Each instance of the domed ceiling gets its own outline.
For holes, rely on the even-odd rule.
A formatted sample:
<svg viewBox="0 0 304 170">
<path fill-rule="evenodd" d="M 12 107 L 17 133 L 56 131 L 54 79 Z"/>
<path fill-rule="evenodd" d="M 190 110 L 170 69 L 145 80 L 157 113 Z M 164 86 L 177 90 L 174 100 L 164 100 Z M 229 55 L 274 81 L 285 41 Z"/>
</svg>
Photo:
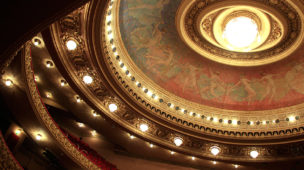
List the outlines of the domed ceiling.
<svg viewBox="0 0 304 170">
<path fill-rule="evenodd" d="M 203 105 L 220 108 L 238 110 L 263 110 L 280 108 L 295 105 L 302 103 L 304 99 L 303 72 L 303 49 L 295 51 L 284 60 L 275 62 L 266 66 L 246 67 L 248 63 L 254 64 L 261 61 L 257 58 L 250 58 L 246 60 L 247 63 L 242 63 L 238 66 L 231 66 L 219 63 L 220 59 L 216 61 L 209 60 L 207 56 L 201 55 L 191 48 L 180 36 L 177 29 L 179 22 L 177 16 L 181 5 L 183 4 L 181 0 L 167 0 L 149 1 L 123 0 L 120 5 L 119 14 L 119 26 L 122 39 L 125 47 L 134 64 L 162 90 L 168 91 L 175 96 Z M 288 6 L 290 11 L 286 12 L 289 17 L 284 19 L 289 20 L 288 27 L 285 31 L 291 34 L 289 29 L 301 30 L 302 24 L 299 20 L 301 18 L 295 13 L 289 12 L 295 8 Z M 259 52 L 237 53 L 222 49 L 208 42 L 207 38 L 201 35 L 200 40 L 204 43 L 214 47 L 217 50 L 238 55 L 257 55 L 261 54 L 261 59 L 264 51 Z M 193 5 L 201 5 L 202 11 L 207 10 L 211 11 L 209 6 L 215 10 L 224 10 L 216 6 L 216 1 L 207 1 L 201 4 L 197 2 L 191 2 Z M 280 40 L 277 44 L 267 50 L 268 54 L 279 48 L 283 48 L 282 44 L 287 41 L 292 45 L 297 38 L 287 39 L 287 37 L 293 35 L 287 35 Z M 262 1 L 255 1 L 258 5 L 270 6 L 268 11 L 273 11 L 279 2 L 275 1 L 268 2 Z M 251 4 L 245 6 L 244 4 L 242 11 L 253 10 Z M 229 63 L 240 60 L 231 58 Z M 281 3 L 282 8 L 290 4 Z M 266 17 L 271 19 L 270 14 L 265 13 Z M 286 48 L 292 48 L 292 46 L 283 45 Z M 268 36 L 267 41 L 273 37 Z M 235 4 L 241 4 L 238 0 Z M 232 9 L 234 12 L 238 9 Z M 289 28 L 293 26 L 297 28 Z"/>
<path fill-rule="evenodd" d="M 256 160 L 260 161 L 286 159 L 286 154 L 272 154 L 284 147 L 292 148 L 294 143 L 301 140 L 304 129 L 304 98 L 303 21 L 303 3 L 299 1 L 267 0 L 230 1 L 220 0 L 191 1 L 185 0 L 115 0 L 103 2 L 97 0 L 52 25 L 47 35 L 53 41 L 46 44 L 56 52 L 52 57 L 70 85 L 75 88 L 81 98 L 99 113 L 112 120 L 133 134 L 164 147 L 180 152 L 210 159 L 214 156 L 209 149 L 214 146 L 223 148 L 217 158 L 222 160 L 253 161 L 249 154 L 251 150 L 259 151 L 260 155 Z M 291 148 L 287 155 L 293 153 Z M 180 142 L 178 147 L 174 141 Z"/>
</svg>

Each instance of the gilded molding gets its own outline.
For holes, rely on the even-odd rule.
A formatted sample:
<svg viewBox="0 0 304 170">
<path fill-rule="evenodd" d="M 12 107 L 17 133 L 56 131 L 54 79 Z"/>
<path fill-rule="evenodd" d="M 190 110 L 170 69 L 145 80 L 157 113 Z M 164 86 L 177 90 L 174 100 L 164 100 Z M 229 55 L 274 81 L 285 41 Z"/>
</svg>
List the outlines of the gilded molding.
<svg viewBox="0 0 304 170">
<path fill-rule="evenodd" d="M 87 158 L 75 147 L 61 131 L 57 125 L 47 111 L 47 110 L 44 105 L 38 91 L 34 78 L 34 72 L 32 66 L 31 47 L 31 43 L 29 42 L 25 44 L 24 55 L 24 67 L 27 86 L 27 94 L 36 115 L 40 120 L 46 127 L 54 138 L 63 149 L 63 151 L 69 155 L 73 160 L 84 168 L 89 169 L 101 169 L 98 167 Z"/>
<path fill-rule="evenodd" d="M 23 169 L 19 163 L 14 157 L 7 146 L 1 132 L 0 133 L 0 165 L 0 169 L 10 170 L 8 169 L 15 170 L 23 170 Z"/>
</svg>

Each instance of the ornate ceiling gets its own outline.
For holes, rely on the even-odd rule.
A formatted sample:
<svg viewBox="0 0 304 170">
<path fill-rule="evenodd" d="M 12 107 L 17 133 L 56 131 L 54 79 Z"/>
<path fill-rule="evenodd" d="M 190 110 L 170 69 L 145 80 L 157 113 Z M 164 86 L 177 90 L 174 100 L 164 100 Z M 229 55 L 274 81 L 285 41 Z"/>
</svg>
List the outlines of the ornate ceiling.
<svg viewBox="0 0 304 170">
<path fill-rule="evenodd" d="M 297 0 L 284 1 L 280 0 L 263 1 L 265 0 L 232 1 L 216 0 L 211 1 L 161 0 L 150 1 L 124 0 L 101 1 L 96 0 L 82 7 L 55 23 L 47 30 L 43 32 L 41 43 L 47 47 L 56 66 L 69 84 L 79 95 L 74 98 L 83 100 L 99 114 L 114 122 L 130 133 L 143 139 L 174 151 L 206 159 L 215 159 L 225 161 L 256 162 L 274 161 L 303 158 L 304 154 L 302 139 L 304 130 L 303 107 L 304 97 L 303 35 L 303 20 L 304 4 Z M 243 46 L 228 38 L 228 24 L 240 18 L 247 18 L 255 31 L 251 42 Z M 39 101 L 34 104 L 49 129 L 66 148 L 66 141 L 54 127 Z M 28 87 L 34 87 L 30 64 L 31 60 L 27 51 L 25 58 Z M 34 88 L 28 88 L 34 101 L 37 94 Z M 220 152 L 215 156 L 210 151 L 214 147 L 220 148 Z M 249 155 L 256 150 L 259 154 L 256 159 Z M 76 160 L 82 160 L 81 155 L 75 155 Z M 176 139 L 182 140 L 181 144 L 177 146 Z M 147 126 L 144 131 L 142 125 Z M 87 162 L 83 163 L 93 167 Z"/>
</svg>

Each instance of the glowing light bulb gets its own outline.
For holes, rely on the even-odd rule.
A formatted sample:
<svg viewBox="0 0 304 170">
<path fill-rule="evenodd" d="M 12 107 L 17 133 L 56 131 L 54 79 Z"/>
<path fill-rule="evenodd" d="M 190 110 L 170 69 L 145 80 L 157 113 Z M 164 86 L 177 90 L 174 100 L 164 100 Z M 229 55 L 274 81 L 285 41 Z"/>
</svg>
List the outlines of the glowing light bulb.
<svg viewBox="0 0 304 170">
<path fill-rule="evenodd" d="M 112 103 L 112 104 L 109 105 L 109 108 L 110 112 L 114 112 L 118 109 L 117 105 Z"/>
<path fill-rule="evenodd" d="M 79 103 L 81 102 L 81 98 L 78 96 L 76 96 L 76 100 L 78 104 Z"/>
<path fill-rule="evenodd" d="M 146 132 L 149 128 L 147 124 L 144 123 L 140 125 L 140 129 L 142 132 Z"/>
<path fill-rule="evenodd" d="M 294 122 L 296 120 L 294 116 L 290 116 L 289 119 L 290 122 Z"/>
<path fill-rule="evenodd" d="M 5 82 L 5 85 L 9 87 L 13 85 L 13 81 L 9 79 L 8 78 Z"/>
<path fill-rule="evenodd" d="M 236 164 L 235 163 L 234 167 L 237 168 L 240 166 Z"/>
<path fill-rule="evenodd" d="M 15 133 L 18 137 L 21 133 L 23 131 L 20 129 L 16 129 L 15 132 Z"/>
<path fill-rule="evenodd" d="M 65 80 L 61 80 L 60 84 L 62 87 L 66 85 L 67 84 Z"/>
<path fill-rule="evenodd" d="M 215 161 L 212 162 L 214 165 L 218 163 Z"/>
<path fill-rule="evenodd" d="M 130 135 L 130 139 L 134 139 L 135 137 L 136 136 Z"/>
<path fill-rule="evenodd" d="M 174 140 L 174 144 L 177 146 L 181 146 L 183 143 L 183 139 L 179 137 L 175 137 Z"/>
<path fill-rule="evenodd" d="M 42 42 L 38 39 L 36 37 L 33 41 L 35 42 L 33 43 L 35 46 L 39 46 L 41 43 Z"/>
<path fill-rule="evenodd" d="M 47 91 L 46 96 L 47 98 L 51 98 L 52 97 L 52 93 L 48 92 Z"/>
<path fill-rule="evenodd" d="M 176 153 L 173 151 L 170 152 L 171 156 L 172 155 Z"/>
<path fill-rule="evenodd" d="M 38 82 L 40 81 L 38 80 L 40 80 L 38 75 L 35 75 L 34 78 L 35 81 Z"/>
<path fill-rule="evenodd" d="M 77 47 L 77 43 L 73 40 L 68 40 L 66 43 L 66 45 L 69 51 L 70 49 L 71 51 L 76 49 Z"/>
<path fill-rule="evenodd" d="M 232 120 L 232 124 L 235 125 L 237 125 L 238 120 L 237 122 L 237 120 Z"/>
<path fill-rule="evenodd" d="M 94 130 L 92 131 L 91 132 L 92 136 L 96 136 L 97 134 L 98 133 Z"/>
<path fill-rule="evenodd" d="M 50 61 L 46 61 L 46 67 L 49 68 L 53 67 L 53 63 Z"/>
<path fill-rule="evenodd" d="M 91 84 L 93 82 L 93 78 L 90 76 L 87 75 L 83 77 L 83 80 L 85 84 Z"/>
<path fill-rule="evenodd" d="M 152 148 L 155 146 L 152 144 L 149 145 L 151 149 Z"/>
<path fill-rule="evenodd" d="M 259 153 L 258 151 L 254 150 L 250 152 L 250 156 L 255 159 L 256 158 L 258 157 Z"/>
<path fill-rule="evenodd" d="M 80 127 L 84 127 L 85 125 L 82 123 L 78 122 L 78 126 Z"/>
<path fill-rule="evenodd" d="M 41 134 L 37 134 L 36 136 L 36 140 L 40 141 L 42 139 L 42 135 Z"/>
<path fill-rule="evenodd" d="M 220 152 L 220 148 L 216 146 L 212 146 L 210 149 L 210 152 L 215 156 L 219 154 Z"/>
<path fill-rule="evenodd" d="M 195 160 L 195 157 L 193 156 L 190 158 L 193 160 Z"/>
<path fill-rule="evenodd" d="M 248 17 L 247 17 L 242 16 L 231 19 L 226 25 L 223 34 L 223 36 L 228 42 L 232 47 L 240 48 L 244 48 L 250 46 L 258 37 L 259 32 L 258 31 L 258 27 L 255 21 L 252 19 Z"/>
</svg>

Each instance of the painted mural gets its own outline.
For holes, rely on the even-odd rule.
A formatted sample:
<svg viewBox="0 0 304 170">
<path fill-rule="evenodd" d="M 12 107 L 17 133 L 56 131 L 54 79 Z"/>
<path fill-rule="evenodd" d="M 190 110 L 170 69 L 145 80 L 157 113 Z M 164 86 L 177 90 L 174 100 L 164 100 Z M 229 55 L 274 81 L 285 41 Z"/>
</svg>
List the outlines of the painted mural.
<svg viewBox="0 0 304 170">
<path fill-rule="evenodd" d="M 122 0 L 120 7 L 120 29 L 123 41 L 134 63 L 149 77 L 156 83 L 165 89 L 178 96 L 194 102 L 215 107 L 239 110 L 252 110 L 271 109 L 289 106 L 304 102 L 304 71 L 303 50 L 299 52 L 286 60 L 266 66 L 247 68 L 241 68 L 219 64 L 208 60 L 192 51 L 179 37 L 175 24 L 175 14 L 181 0 Z"/>
</svg>

